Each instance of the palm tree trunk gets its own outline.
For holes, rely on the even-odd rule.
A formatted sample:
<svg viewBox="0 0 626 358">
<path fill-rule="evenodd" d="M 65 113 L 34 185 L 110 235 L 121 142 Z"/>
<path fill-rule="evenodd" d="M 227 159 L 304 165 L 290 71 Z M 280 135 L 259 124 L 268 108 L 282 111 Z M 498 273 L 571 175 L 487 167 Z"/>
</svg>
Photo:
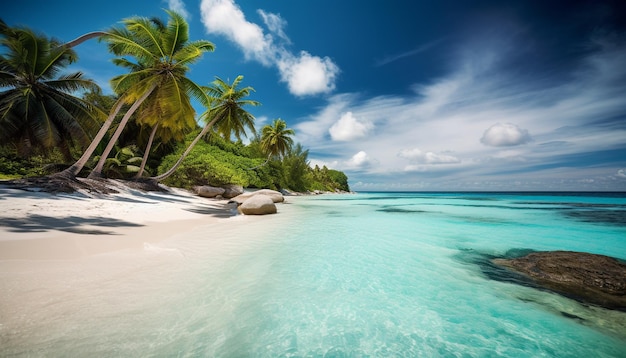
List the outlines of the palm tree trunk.
<svg viewBox="0 0 626 358">
<path fill-rule="evenodd" d="M 72 178 L 77 176 L 78 174 L 86 164 L 99 144 L 103 139 L 118 113 L 121 109 L 124 103 L 122 99 L 120 98 L 117 103 L 113 110 L 109 115 L 107 119 L 103 124 L 99 131 L 94 138 L 88 147 L 83 153 L 81 157 L 73 165 L 59 173 L 58 175 L 67 177 Z"/>
<path fill-rule="evenodd" d="M 96 32 L 91 32 L 83 35 L 73 40 L 62 45 L 63 47 L 67 48 L 71 48 L 80 44 L 90 39 L 95 37 L 99 37 L 107 35 L 107 33 L 106 32 L 98 31 L 94 31 Z"/>
<path fill-rule="evenodd" d="M 88 177 L 93 179 L 94 178 L 102 178 L 102 172 L 105 162 L 127 123 L 132 115 L 143 102 L 153 91 L 156 87 L 156 82 L 134 103 L 124 116 L 121 121 L 112 137 L 109 141 L 95 168 L 91 172 Z"/>
<path fill-rule="evenodd" d="M 150 135 L 149 140 L 146 146 L 140 167 L 139 171 L 138 172 L 135 176 L 134 178 L 137 179 L 142 177 L 147 161 L 155 135 L 159 126 L 158 122 L 153 128 L 153 129 Z"/>
<path fill-rule="evenodd" d="M 245 168 L 248 170 L 252 170 L 257 169 L 267 164 L 271 158 L 271 154 L 270 153 L 264 163 L 261 164 L 257 166 L 250 168 Z"/>
<path fill-rule="evenodd" d="M 180 165 L 196 144 L 209 130 L 218 120 L 222 118 L 222 116 L 213 119 L 210 123 L 206 124 L 202 131 L 196 136 L 192 142 L 178 160 L 169 170 L 162 174 L 157 176 L 151 177 L 150 179 L 158 182 L 163 180 L 171 176 Z"/>
</svg>

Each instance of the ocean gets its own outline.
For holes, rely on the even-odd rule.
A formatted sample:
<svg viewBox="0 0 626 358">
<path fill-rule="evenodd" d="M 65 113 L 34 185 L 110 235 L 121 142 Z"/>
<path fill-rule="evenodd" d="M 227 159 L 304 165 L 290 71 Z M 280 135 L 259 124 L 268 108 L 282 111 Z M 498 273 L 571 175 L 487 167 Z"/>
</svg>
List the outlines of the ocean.
<svg viewBox="0 0 626 358">
<path fill-rule="evenodd" d="M 612 193 L 374 193 L 287 197 L 278 214 L 250 220 L 241 216 L 225 219 L 233 222 L 233 231 L 212 235 L 209 226 L 170 240 L 145 246 L 143 259 L 115 254 L 121 269 L 97 283 L 78 279 L 76 285 L 85 285 L 84 294 L 69 294 L 47 310 L 28 341 L 10 341 L 7 356 L 190 357 L 626 357 L 626 313 L 586 305 L 547 291 L 492 279 L 489 262 L 491 258 L 509 256 L 532 250 L 572 250 L 606 255 L 626 260 L 626 194 Z M 100 265 L 111 265 L 105 254 Z"/>
</svg>

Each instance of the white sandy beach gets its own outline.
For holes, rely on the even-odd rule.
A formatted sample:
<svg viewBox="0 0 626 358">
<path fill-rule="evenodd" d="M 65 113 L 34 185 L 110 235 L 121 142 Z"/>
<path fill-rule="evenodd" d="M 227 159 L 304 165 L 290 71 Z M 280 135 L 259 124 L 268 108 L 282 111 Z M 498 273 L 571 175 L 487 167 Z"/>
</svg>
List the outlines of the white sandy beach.
<svg viewBox="0 0 626 358">
<path fill-rule="evenodd" d="M 202 278 L 205 282 L 220 280 L 220 270 L 232 259 L 265 244 L 264 238 L 271 227 L 284 221 L 281 215 L 257 216 L 235 215 L 227 201 L 203 198 L 181 189 L 170 188 L 169 192 L 147 192 L 128 190 L 115 194 L 87 196 L 83 193 L 54 195 L 0 187 L 0 355 L 35 356 L 46 355 L 50 344 L 68 339 L 78 340 L 71 345 L 80 350 L 80 339 L 88 341 L 103 325 L 126 325 L 131 320 L 144 319 L 146 310 L 159 310 L 167 300 L 182 300 L 194 290 L 194 280 L 188 278 L 197 263 L 210 263 L 213 271 Z M 173 306 L 161 313 L 166 316 L 181 314 Z M 93 348 L 84 347 L 83 352 L 91 352 Z"/>
<path fill-rule="evenodd" d="M 0 260 L 11 259 L 70 259 L 129 248 L 140 248 L 147 244 L 160 241 L 200 225 L 216 224 L 221 219 L 228 218 L 233 214 L 226 200 L 209 199 L 200 197 L 182 189 L 168 188 L 168 192 L 144 192 L 132 189 L 120 188 L 120 194 L 88 194 L 84 193 L 64 194 L 52 194 L 4 188 L 0 187 Z"/>
</svg>

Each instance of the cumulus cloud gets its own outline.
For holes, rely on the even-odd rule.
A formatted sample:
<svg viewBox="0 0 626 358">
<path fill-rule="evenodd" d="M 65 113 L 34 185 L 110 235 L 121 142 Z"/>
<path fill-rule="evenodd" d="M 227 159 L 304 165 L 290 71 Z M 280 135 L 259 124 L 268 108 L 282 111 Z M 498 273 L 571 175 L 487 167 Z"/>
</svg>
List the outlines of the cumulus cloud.
<svg viewBox="0 0 626 358">
<path fill-rule="evenodd" d="M 261 27 L 253 23 L 247 21 L 244 14 L 238 6 L 231 0 L 203 0 L 201 3 L 201 11 L 202 21 L 205 27 L 208 32 L 223 35 L 238 45 L 242 50 L 247 58 L 252 58 L 266 65 L 270 64 L 273 55 L 271 38 L 266 36 Z"/>
<path fill-rule="evenodd" d="M 271 34 L 266 34 L 260 26 L 247 20 L 241 8 L 232 0 L 201 0 L 201 6 L 202 22 L 209 33 L 218 34 L 224 36 L 236 44 L 244 53 L 247 59 L 253 59 L 267 66 L 276 66 L 280 73 L 280 81 L 287 83 L 290 92 L 297 96 L 306 96 L 329 92 L 335 89 L 335 81 L 340 69 L 330 58 L 315 56 L 303 50 L 298 54 L 293 54 L 282 44 L 276 42 L 273 34 L 282 39 L 284 44 L 290 42 L 284 31 L 287 22 L 278 15 L 259 10 L 258 12 Z"/>
<path fill-rule="evenodd" d="M 186 9 L 185 5 L 182 0 L 167 0 L 168 7 L 169 9 L 178 13 L 184 17 L 184 18 L 188 19 L 190 18 L 190 14 L 189 13 Z"/>
<path fill-rule="evenodd" d="M 429 164 L 452 164 L 461 162 L 457 157 L 445 154 L 430 152 L 424 152 L 417 148 L 411 149 L 405 149 L 401 151 L 398 155 L 399 157 L 407 159 L 412 163 Z"/>
<path fill-rule="evenodd" d="M 497 123 L 488 128 L 484 133 L 480 141 L 485 145 L 497 147 L 505 147 L 521 145 L 529 142 L 532 139 L 527 130 L 523 129 L 512 123 Z"/>
<path fill-rule="evenodd" d="M 287 53 L 284 53 L 282 58 L 278 60 L 277 64 L 281 75 L 281 80 L 287 83 L 291 93 L 298 96 L 303 96 L 321 93 L 327 93 L 335 89 L 335 79 L 340 69 L 327 57 L 322 58 L 310 55 L 307 51 L 302 51 L 297 57 Z"/>
<path fill-rule="evenodd" d="M 512 58 L 516 62 L 520 57 L 516 49 L 485 51 L 467 51 L 452 57 L 450 72 L 413 86 L 416 95 L 380 95 L 366 99 L 363 94 L 351 93 L 336 94 L 328 98 L 328 104 L 296 124 L 299 140 L 311 149 L 312 156 L 320 155 L 328 161 L 336 160 L 353 182 L 379 182 L 378 190 L 388 188 L 399 181 L 431 183 L 432 188 L 552 189 L 573 190 L 596 188 L 623 190 L 626 180 L 626 168 L 623 160 L 613 163 L 624 146 L 626 130 L 623 125 L 623 115 L 626 105 L 621 96 L 626 88 L 626 67 L 620 66 L 626 59 L 626 44 L 622 40 L 613 47 L 600 47 L 578 61 L 576 66 L 547 81 L 544 77 L 521 76 L 508 66 Z M 365 136 L 353 141 L 339 141 L 328 132 L 330 127 L 340 128 L 338 119 L 350 112 L 357 123 L 366 118 L 376 129 L 375 136 Z M 595 183 L 582 185 L 577 179 L 595 178 Z M 368 157 L 377 159 L 368 166 L 356 167 L 357 163 L 367 163 Z M 611 175 L 607 175 L 606 161 L 611 161 Z"/>
<path fill-rule="evenodd" d="M 360 151 L 354 155 L 348 160 L 346 164 L 351 168 L 364 168 L 370 165 L 371 165 L 372 160 L 371 159 L 366 152 L 362 151 Z"/>
<path fill-rule="evenodd" d="M 360 138 L 365 137 L 374 126 L 368 122 L 362 122 L 353 116 L 352 112 L 347 112 L 342 115 L 340 119 L 330 127 L 329 132 L 332 139 L 336 141 L 349 141 Z"/>
</svg>

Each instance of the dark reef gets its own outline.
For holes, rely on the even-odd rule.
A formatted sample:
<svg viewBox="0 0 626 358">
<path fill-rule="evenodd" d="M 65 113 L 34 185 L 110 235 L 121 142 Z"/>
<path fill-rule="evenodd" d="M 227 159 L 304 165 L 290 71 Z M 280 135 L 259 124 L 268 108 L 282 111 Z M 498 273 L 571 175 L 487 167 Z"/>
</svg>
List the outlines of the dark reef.
<svg viewBox="0 0 626 358">
<path fill-rule="evenodd" d="M 551 291 L 576 300 L 583 303 L 595 305 L 614 310 L 626 311 L 626 264 L 617 259 L 607 256 L 588 253 L 565 251 L 547 251 L 545 252 L 533 252 L 521 257 L 513 258 L 496 258 L 492 260 L 493 264 L 505 268 L 515 277 L 523 276 L 534 283 L 538 287 Z M 509 281 L 514 282 L 519 281 L 514 279 Z"/>
</svg>

